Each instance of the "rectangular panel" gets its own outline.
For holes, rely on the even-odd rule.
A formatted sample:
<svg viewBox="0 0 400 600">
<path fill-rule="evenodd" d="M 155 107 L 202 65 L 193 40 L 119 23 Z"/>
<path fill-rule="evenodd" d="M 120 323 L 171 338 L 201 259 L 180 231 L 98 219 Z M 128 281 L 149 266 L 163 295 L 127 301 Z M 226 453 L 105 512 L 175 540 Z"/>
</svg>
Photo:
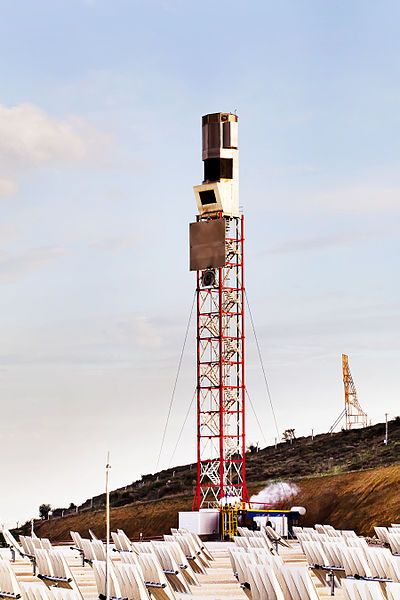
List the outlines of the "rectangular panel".
<svg viewBox="0 0 400 600">
<path fill-rule="evenodd" d="M 225 219 L 216 219 L 208 221 L 200 221 L 195 223 L 191 223 L 189 232 L 190 236 L 190 271 L 196 271 L 203 270 L 209 268 L 219 268 L 225 265 Z"/>
<path fill-rule="evenodd" d="M 228 121 L 223 123 L 223 148 L 231 148 L 238 149 L 238 126 L 237 122 Z"/>
</svg>

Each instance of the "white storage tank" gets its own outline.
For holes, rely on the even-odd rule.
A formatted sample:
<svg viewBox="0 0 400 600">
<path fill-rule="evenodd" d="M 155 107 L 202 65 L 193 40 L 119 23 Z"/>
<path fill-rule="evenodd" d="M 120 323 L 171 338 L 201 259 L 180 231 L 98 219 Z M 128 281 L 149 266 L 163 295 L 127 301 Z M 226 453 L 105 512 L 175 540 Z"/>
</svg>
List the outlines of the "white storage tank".
<svg viewBox="0 0 400 600">
<path fill-rule="evenodd" d="M 220 513 L 218 509 L 202 509 L 199 511 L 182 511 L 178 513 L 179 521 L 179 528 L 186 529 L 193 533 L 201 535 L 209 535 L 218 534 L 220 529 Z"/>
</svg>

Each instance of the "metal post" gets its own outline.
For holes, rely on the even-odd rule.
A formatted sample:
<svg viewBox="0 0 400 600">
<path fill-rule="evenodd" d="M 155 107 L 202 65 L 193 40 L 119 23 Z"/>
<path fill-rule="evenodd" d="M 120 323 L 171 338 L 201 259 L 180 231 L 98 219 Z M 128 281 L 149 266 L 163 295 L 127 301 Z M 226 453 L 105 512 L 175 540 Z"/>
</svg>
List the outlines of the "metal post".
<svg viewBox="0 0 400 600">
<path fill-rule="evenodd" d="M 334 572 L 331 570 L 328 575 L 330 579 L 330 595 L 333 596 L 335 595 L 335 579 Z"/>
<path fill-rule="evenodd" d="M 109 472 L 111 467 L 110 462 L 110 454 L 108 451 L 107 458 L 107 462 L 105 470 L 105 480 L 106 502 L 106 563 L 105 568 L 106 590 L 106 600 L 110 600 L 110 579 L 109 575 L 110 559 L 109 552 L 110 554 L 110 513 L 109 490 Z"/>
</svg>

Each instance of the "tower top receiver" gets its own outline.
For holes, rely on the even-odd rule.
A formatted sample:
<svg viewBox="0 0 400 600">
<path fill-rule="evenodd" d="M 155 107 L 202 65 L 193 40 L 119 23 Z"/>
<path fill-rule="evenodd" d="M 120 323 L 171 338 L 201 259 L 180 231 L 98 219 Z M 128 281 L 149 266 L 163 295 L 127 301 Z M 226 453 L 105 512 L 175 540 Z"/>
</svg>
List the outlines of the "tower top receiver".
<svg viewBox="0 0 400 600">
<path fill-rule="evenodd" d="M 222 213 L 227 216 L 235 217 L 239 216 L 239 187 L 238 138 L 238 116 L 232 113 L 213 113 L 202 116 L 202 158 L 204 166 L 204 175 L 202 184 L 194 187 L 194 191 L 198 208 L 200 215 L 208 215 L 212 218 Z"/>
</svg>

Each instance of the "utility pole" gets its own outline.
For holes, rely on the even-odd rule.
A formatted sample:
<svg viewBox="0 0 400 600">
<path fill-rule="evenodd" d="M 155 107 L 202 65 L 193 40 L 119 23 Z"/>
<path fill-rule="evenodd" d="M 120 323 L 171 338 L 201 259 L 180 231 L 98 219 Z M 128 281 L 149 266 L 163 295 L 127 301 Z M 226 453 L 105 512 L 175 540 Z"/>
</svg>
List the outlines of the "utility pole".
<svg viewBox="0 0 400 600">
<path fill-rule="evenodd" d="M 106 503 L 106 563 L 105 567 L 106 591 L 106 600 L 110 600 L 110 578 L 109 574 L 110 560 L 109 551 L 110 553 L 110 509 L 109 486 L 109 472 L 111 468 L 110 461 L 110 454 L 108 451 L 107 458 L 107 463 L 105 469 L 105 481 Z"/>
</svg>

